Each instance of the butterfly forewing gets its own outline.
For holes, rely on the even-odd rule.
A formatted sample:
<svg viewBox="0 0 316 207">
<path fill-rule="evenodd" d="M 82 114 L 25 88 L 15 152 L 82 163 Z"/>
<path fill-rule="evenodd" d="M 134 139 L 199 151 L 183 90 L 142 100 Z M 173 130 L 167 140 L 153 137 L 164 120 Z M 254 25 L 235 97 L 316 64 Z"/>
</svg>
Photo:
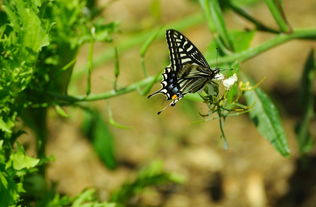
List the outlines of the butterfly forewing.
<svg viewBox="0 0 316 207">
<path fill-rule="evenodd" d="M 168 44 L 172 68 L 175 70 L 181 70 L 185 64 L 195 64 L 205 68 L 209 68 L 209 66 L 203 55 L 201 53 L 193 44 L 190 40 L 189 40 L 183 35 L 177 31 L 172 29 L 170 29 L 166 31 L 166 36 Z"/>
</svg>

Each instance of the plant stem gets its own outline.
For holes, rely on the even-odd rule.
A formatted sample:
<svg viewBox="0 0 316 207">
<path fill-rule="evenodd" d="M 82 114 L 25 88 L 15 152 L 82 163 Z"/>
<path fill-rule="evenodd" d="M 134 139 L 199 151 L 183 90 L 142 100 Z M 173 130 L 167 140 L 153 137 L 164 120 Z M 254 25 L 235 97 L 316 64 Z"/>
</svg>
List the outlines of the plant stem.
<svg viewBox="0 0 316 207">
<path fill-rule="evenodd" d="M 250 15 L 244 10 L 235 5 L 231 2 L 230 1 L 229 5 L 232 10 L 237 14 L 249 21 L 251 22 L 255 25 L 257 30 L 273 33 L 276 33 L 274 34 L 280 33 L 280 32 L 263 24 L 263 23 L 258 20 Z"/>
<path fill-rule="evenodd" d="M 270 49 L 293 39 L 301 39 L 316 38 L 316 29 L 300 29 L 302 30 L 297 30 L 292 33 L 288 34 L 280 34 L 269 40 L 254 48 L 251 48 L 242 52 L 227 56 L 219 58 L 218 58 L 217 62 L 214 58 L 208 62 L 210 65 L 218 63 L 218 64 L 229 63 L 237 60 L 240 62 L 242 62 L 256 56 L 257 55 Z"/>
<path fill-rule="evenodd" d="M 265 2 L 269 9 L 271 13 L 279 27 L 282 32 L 291 32 L 291 28 L 287 21 L 285 16 L 281 5 L 281 1 L 279 0 L 265 0 Z"/>
<path fill-rule="evenodd" d="M 88 101 L 94 101 L 108 99 L 117 96 L 125 94 L 136 90 L 139 88 L 144 86 L 153 81 L 155 77 L 149 77 L 147 78 L 142 80 L 138 82 L 132 84 L 123 88 L 115 90 L 111 90 L 107 92 L 103 93 L 95 94 L 91 94 L 88 96 L 84 96 L 80 95 L 76 96 L 63 95 L 50 92 L 48 94 L 55 97 L 55 98 L 65 102 L 69 104 L 70 103 Z"/>
<path fill-rule="evenodd" d="M 124 41 L 121 43 L 117 45 L 117 49 L 122 53 L 127 50 L 130 49 L 135 46 L 142 44 L 157 32 L 161 26 L 159 26 L 149 31 L 145 31 L 139 34 L 139 33 L 133 36 L 134 37 L 129 37 L 128 40 Z M 178 30 L 182 30 L 193 26 L 202 23 L 204 20 L 203 16 L 199 13 L 200 14 L 195 14 L 182 19 L 179 21 L 174 22 L 165 26 L 165 28 L 173 28 Z M 114 58 L 115 55 L 113 50 L 111 49 L 106 49 L 100 54 L 102 55 L 97 56 L 93 61 L 94 68 L 95 68 Z M 76 69 L 72 77 L 74 81 L 75 80 L 81 77 L 89 67 L 89 66 L 90 65 L 86 64 L 82 67 Z M 157 38 L 162 38 L 165 36 L 164 32 L 160 32 L 157 34 Z"/>
<path fill-rule="evenodd" d="M 316 38 L 316 29 L 303 29 L 299 30 L 295 30 L 293 33 L 287 34 L 280 34 L 273 38 L 269 40 L 254 48 L 251 48 L 242 52 L 227 56 L 216 59 L 209 60 L 209 65 L 214 64 L 217 62 L 220 64 L 233 62 L 236 61 L 242 62 L 247 60 L 258 55 L 259 54 L 264 52 L 271 48 L 275 47 L 281 44 L 293 39 Z M 88 101 L 93 101 L 107 99 L 134 91 L 141 87 L 142 87 L 150 83 L 156 77 L 149 77 L 147 78 L 123 88 L 116 90 L 112 90 L 104 93 L 96 94 L 91 94 L 88 96 L 81 96 L 83 95 L 75 96 L 70 96 L 52 93 L 47 93 L 58 99 L 67 103 L 79 102 Z"/>
</svg>

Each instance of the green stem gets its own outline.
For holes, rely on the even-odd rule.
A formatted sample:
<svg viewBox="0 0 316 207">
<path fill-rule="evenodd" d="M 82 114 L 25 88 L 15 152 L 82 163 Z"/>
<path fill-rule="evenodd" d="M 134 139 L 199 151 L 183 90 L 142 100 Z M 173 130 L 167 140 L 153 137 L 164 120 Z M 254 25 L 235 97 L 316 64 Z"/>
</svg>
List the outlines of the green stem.
<svg viewBox="0 0 316 207">
<path fill-rule="evenodd" d="M 89 95 L 91 92 L 91 76 L 93 68 L 93 54 L 94 46 L 94 42 L 93 40 L 90 44 L 89 52 L 88 61 L 89 64 L 88 71 L 87 84 L 86 95 Z"/>
<path fill-rule="evenodd" d="M 161 26 L 159 26 L 149 31 L 145 31 L 137 34 L 132 37 L 129 37 L 128 40 L 124 41 L 121 43 L 117 45 L 117 49 L 122 53 L 130 49 L 135 46 L 142 44 L 157 32 Z M 189 28 L 195 25 L 202 23 L 204 20 L 203 16 L 200 14 L 195 14 L 190 16 L 189 16 L 173 23 L 165 25 L 165 28 L 171 28 L 179 30 L 183 30 L 187 28 Z M 114 58 L 115 55 L 113 50 L 111 49 L 105 49 L 100 55 L 94 58 L 93 63 L 93 64 L 95 68 Z M 80 78 L 90 66 L 87 64 L 82 67 L 75 70 L 77 72 L 75 72 L 72 77 L 74 81 Z M 157 38 L 162 38 L 165 36 L 164 32 L 160 32 L 157 34 Z"/>
<path fill-rule="evenodd" d="M 209 65 L 214 64 L 217 62 L 220 64 L 234 62 L 236 60 L 240 62 L 245 61 L 259 54 L 264 52 L 269 49 L 277 46 L 288 41 L 293 39 L 316 38 L 316 29 L 304 29 L 300 30 L 297 30 L 290 34 L 280 34 L 273 38 L 269 40 L 254 48 L 251 48 L 245 51 L 224 57 L 216 59 L 209 60 Z M 141 87 L 142 87 L 150 83 L 156 77 L 149 77 L 147 78 L 123 88 L 116 90 L 112 90 L 104 93 L 96 94 L 91 94 L 88 96 L 70 96 L 58 94 L 48 93 L 58 99 L 69 103 L 87 101 L 93 101 L 107 99 L 134 91 Z"/>
<path fill-rule="evenodd" d="M 281 4 L 281 0 L 265 0 L 265 2 L 269 9 L 271 13 L 279 27 L 282 32 L 290 32 L 291 30 L 291 28 L 287 21 L 282 8 Z"/>
<path fill-rule="evenodd" d="M 219 2 L 218 0 L 205 0 L 208 1 L 210 13 L 216 29 L 220 37 L 220 40 L 223 40 L 223 42 L 226 47 L 227 48 L 233 51 L 234 51 L 234 49 L 232 41 L 228 33 L 225 23 L 224 19 L 223 14 L 220 7 Z"/>
<path fill-rule="evenodd" d="M 237 60 L 240 62 L 242 62 L 256 56 L 257 55 L 270 49 L 293 39 L 303 39 L 316 38 L 316 29 L 303 29 L 301 30 L 297 30 L 292 33 L 288 34 L 280 34 L 269 40 L 254 48 L 251 48 L 242 52 L 227 56 L 219 58 L 218 59 L 218 60 L 213 59 L 208 62 L 211 65 L 218 63 L 218 64 L 229 63 Z"/>
<path fill-rule="evenodd" d="M 50 92 L 48 94 L 55 97 L 55 98 L 66 102 L 66 103 L 70 103 L 88 101 L 94 101 L 108 99 L 117 96 L 125 94 L 136 90 L 141 87 L 145 86 L 149 83 L 153 81 L 155 77 L 149 77 L 147 78 L 135 83 L 123 88 L 116 90 L 111 90 L 107 92 L 98 94 L 91 94 L 88 96 L 81 96 L 83 95 L 73 96 L 63 95 Z"/>
<path fill-rule="evenodd" d="M 276 33 L 280 33 L 280 32 L 263 24 L 263 23 L 258 20 L 250 15 L 244 10 L 235 5 L 231 2 L 229 2 L 229 5 L 232 10 L 237 14 L 249 21 L 251 22 L 255 25 L 257 30 L 273 33 L 278 34 Z"/>
</svg>

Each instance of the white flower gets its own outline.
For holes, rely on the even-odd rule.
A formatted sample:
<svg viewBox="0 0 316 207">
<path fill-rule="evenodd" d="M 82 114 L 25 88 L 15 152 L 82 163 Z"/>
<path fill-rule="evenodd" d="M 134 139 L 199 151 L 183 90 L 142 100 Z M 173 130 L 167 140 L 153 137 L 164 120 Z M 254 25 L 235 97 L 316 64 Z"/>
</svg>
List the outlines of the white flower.
<svg viewBox="0 0 316 207">
<path fill-rule="evenodd" d="M 238 80 L 236 73 L 235 74 L 228 78 L 224 80 L 223 79 L 223 84 L 227 90 Z"/>
</svg>

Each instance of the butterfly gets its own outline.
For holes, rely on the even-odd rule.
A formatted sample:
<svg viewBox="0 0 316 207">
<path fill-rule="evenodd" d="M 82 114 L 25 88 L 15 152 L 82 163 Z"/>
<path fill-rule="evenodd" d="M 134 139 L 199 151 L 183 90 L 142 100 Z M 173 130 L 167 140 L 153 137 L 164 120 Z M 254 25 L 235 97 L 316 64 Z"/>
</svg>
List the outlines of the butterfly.
<svg viewBox="0 0 316 207">
<path fill-rule="evenodd" d="M 169 106 L 175 106 L 177 102 L 183 98 L 186 94 L 190 93 L 194 93 L 201 90 L 208 83 L 213 82 L 213 81 L 219 73 L 219 68 L 211 69 L 206 60 L 202 54 L 191 41 L 179 32 L 173 29 L 167 29 L 166 32 L 166 38 L 169 50 L 170 60 L 171 64 L 165 68 L 163 75 L 162 73 L 163 79 L 161 82 L 162 88 L 148 96 L 149 98 L 160 93 L 165 95 L 168 100 L 172 100 L 171 103 L 158 112 L 157 114 L 159 114 Z"/>
</svg>

